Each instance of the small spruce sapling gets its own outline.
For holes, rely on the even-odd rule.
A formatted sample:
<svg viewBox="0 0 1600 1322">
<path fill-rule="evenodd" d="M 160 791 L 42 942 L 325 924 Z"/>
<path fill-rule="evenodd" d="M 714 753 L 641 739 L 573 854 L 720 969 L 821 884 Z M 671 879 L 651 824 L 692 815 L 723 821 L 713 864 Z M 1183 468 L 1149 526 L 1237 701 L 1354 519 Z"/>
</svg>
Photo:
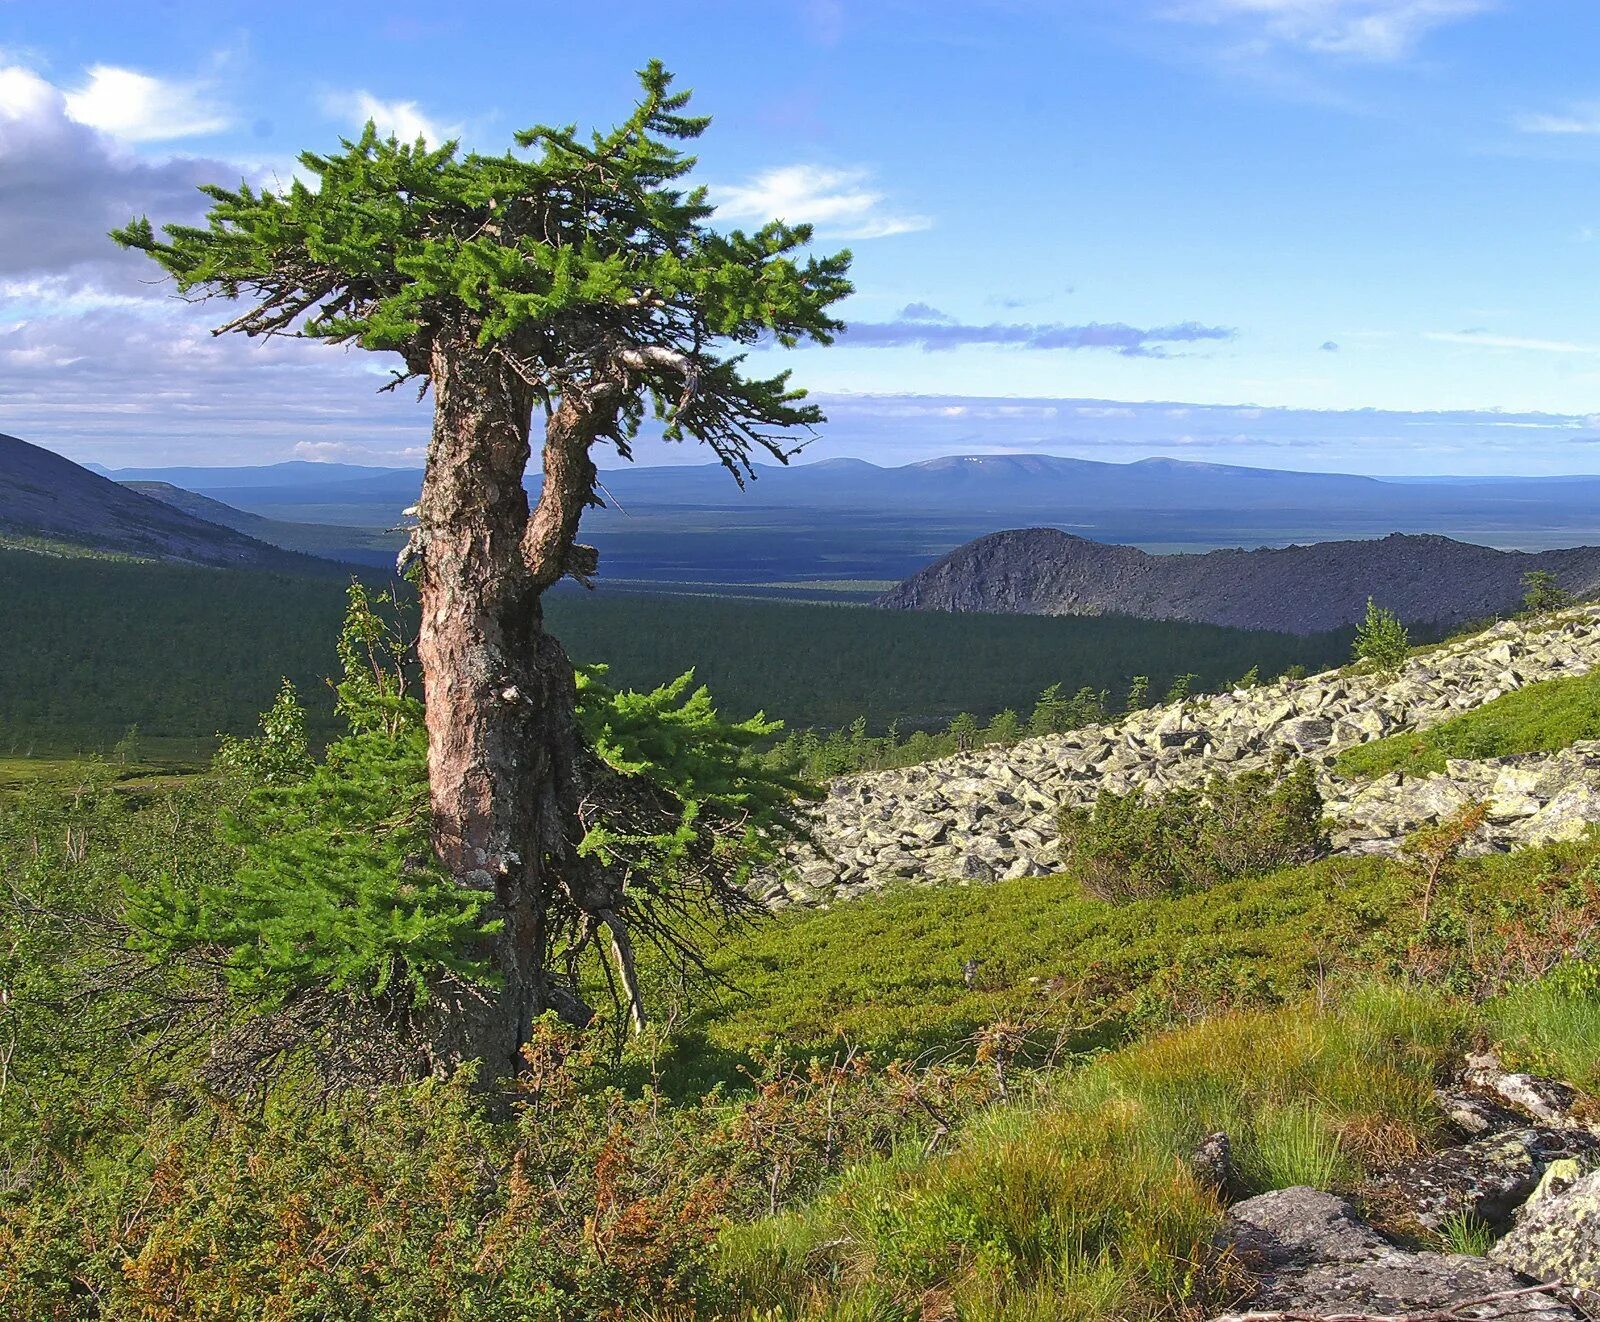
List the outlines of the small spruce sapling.
<svg viewBox="0 0 1600 1322">
<path fill-rule="evenodd" d="M 975 717 L 969 712 L 961 712 L 951 722 L 948 732 L 955 742 L 957 750 L 961 752 L 968 752 L 976 745 L 979 734 L 979 728 Z"/>
<path fill-rule="evenodd" d="M 1397 675 L 1404 664 L 1410 648 L 1408 632 L 1396 613 L 1380 606 L 1369 595 L 1364 619 L 1358 627 L 1353 646 L 1353 656 L 1356 661 L 1366 663 L 1381 675 Z"/>
<path fill-rule="evenodd" d="M 1066 727 L 1066 700 L 1061 697 L 1061 685 L 1057 683 L 1049 686 L 1039 696 L 1029 721 L 1029 733 L 1034 736 L 1043 736 L 1062 732 Z"/>
<path fill-rule="evenodd" d="M 1534 570 L 1523 574 L 1522 583 L 1525 590 L 1523 609 L 1528 614 L 1540 614 L 1562 609 L 1573 604 L 1575 598 L 1572 593 L 1559 587 L 1557 577 L 1553 572 L 1545 570 Z"/>
<path fill-rule="evenodd" d="M 1190 700 L 1193 683 L 1198 679 L 1198 675 L 1190 673 L 1177 676 L 1172 682 L 1166 694 L 1164 701 L 1166 705 L 1185 704 Z"/>
</svg>

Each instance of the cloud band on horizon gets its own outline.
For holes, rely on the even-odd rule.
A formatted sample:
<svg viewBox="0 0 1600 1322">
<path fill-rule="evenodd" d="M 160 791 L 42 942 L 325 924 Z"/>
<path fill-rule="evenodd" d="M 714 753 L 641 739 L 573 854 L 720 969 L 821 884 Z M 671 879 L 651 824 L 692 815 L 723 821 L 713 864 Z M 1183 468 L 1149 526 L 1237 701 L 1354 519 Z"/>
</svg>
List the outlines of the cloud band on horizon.
<svg viewBox="0 0 1600 1322">
<path fill-rule="evenodd" d="M 1037 350 L 1106 349 L 1128 357 L 1169 357 L 1167 345 L 1232 341 L 1238 337 L 1237 328 L 1205 325 L 1191 320 L 1161 327 L 1141 328 L 1119 322 L 1074 324 L 1058 323 L 989 323 L 980 325 L 933 318 L 924 313 L 883 322 L 852 321 L 839 340 L 851 346 L 873 348 L 912 347 L 931 352 L 974 346 L 1014 347 Z M 906 312 L 921 311 L 926 305 L 912 305 Z"/>
</svg>

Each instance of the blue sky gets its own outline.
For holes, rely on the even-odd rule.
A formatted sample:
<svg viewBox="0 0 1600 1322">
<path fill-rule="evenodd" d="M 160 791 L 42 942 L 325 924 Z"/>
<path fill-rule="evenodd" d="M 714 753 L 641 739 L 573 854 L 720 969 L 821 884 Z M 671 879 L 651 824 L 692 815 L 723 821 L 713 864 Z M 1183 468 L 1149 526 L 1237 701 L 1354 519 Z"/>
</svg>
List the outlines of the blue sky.
<svg viewBox="0 0 1600 1322">
<path fill-rule="evenodd" d="M 211 310 L 180 306 L 99 236 L 133 210 L 187 218 L 197 180 L 286 177 L 300 148 L 328 146 L 371 115 L 385 128 L 499 150 L 514 129 L 536 121 L 610 122 L 632 97 L 632 68 L 660 55 L 714 118 L 699 168 L 730 221 L 816 220 L 821 245 L 853 248 L 858 292 L 843 311 L 855 329 L 836 348 L 787 355 L 834 419 L 810 452 L 899 462 L 952 451 L 1035 450 L 1123 460 L 1162 452 L 1220 461 L 1380 473 L 1600 471 L 1600 8 L 1590 0 L 1064 0 L 711 2 L 412 5 L 8 3 L 0 19 L 0 429 L 103 464 L 254 462 L 301 456 L 411 463 L 426 439 L 426 407 L 370 393 L 379 362 L 321 347 L 209 340 Z M 643 462 L 700 457 L 648 445 Z"/>
</svg>

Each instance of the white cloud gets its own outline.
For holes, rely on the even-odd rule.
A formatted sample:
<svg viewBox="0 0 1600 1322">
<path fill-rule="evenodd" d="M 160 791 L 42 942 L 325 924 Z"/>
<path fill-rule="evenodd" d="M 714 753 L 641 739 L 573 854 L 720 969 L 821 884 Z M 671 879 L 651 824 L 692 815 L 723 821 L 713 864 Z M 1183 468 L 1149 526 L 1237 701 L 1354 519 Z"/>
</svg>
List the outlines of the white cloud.
<svg viewBox="0 0 1600 1322">
<path fill-rule="evenodd" d="M 94 283 L 115 282 L 118 292 L 135 293 L 155 274 L 148 263 L 117 251 L 106 232 L 145 211 L 158 218 L 191 221 L 200 215 L 203 201 L 195 186 L 205 180 L 235 181 L 242 175 L 238 167 L 213 160 L 179 158 L 161 161 L 145 160 L 126 151 L 111 136 L 76 119 L 70 112 L 68 95 L 29 69 L 15 66 L 0 68 L 0 279 L 51 279 L 57 296 L 64 294 L 64 284 L 89 282 L 89 268 L 94 268 Z"/>
<path fill-rule="evenodd" d="M 171 286 L 148 258 L 117 249 L 106 232 L 145 212 L 156 222 L 196 222 L 205 211 L 200 182 L 230 183 L 256 172 L 218 159 L 142 159 L 116 138 L 73 117 L 66 92 L 26 67 L 0 67 L 0 412 L 8 432 L 114 462 L 161 456 L 218 462 L 285 457 L 296 441 L 336 440 L 377 456 L 401 453 L 426 437 L 426 407 L 374 394 L 384 379 L 384 357 L 286 341 L 263 344 L 208 333 L 225 315 L 225 306 L 190 307 L 171 296 Z"/>
<path fill-rule="evenodd" d="M 1434 342 L 1554 354 L 1579 355 L 1600 354 L 1600 344 L 1586 344 L 1577 342 L 1499 335 L 1478 331 L 1426 332 L 1423 338 Z"/>
<path fill-rule="evenodd" d="M 802 163 L 765 170 L 744 184 L 712 187 L 711 194 L 721 219 L 761 223 L 776 219 L 792 224 L 809 223 L 830 236 L 848 239 L 870 239 L 929 229 L 934 222 L 927 216 L 896 213 L 885 206 L 885 195 L 869 186 L 870 173 L 861 169 L 836 169 Z"/>
<path fill-rule="evenodd" d="M 370 464 L 379 460 L 409 462 L 426 458 L 427 446 L 410 446 L 397 449 L 376 450 L 373 446 L 335 440 L 331 441 L 301 441 L 294 444 L 291 452 L 295 458 L 313 462 L 349 462 Z"/>
<path fill-rule="evenodd" d="M 1257 50 L 1273 46 L 1288 46 L 1330 55 L 1370 61 L 1393 61 L 1406 57 L 1424 37 L 1437 28 L 1493 9 L 1497 0 L 1183 0 L 1165 10 L 1168 18 L 1232 28 L 1257 42 Z"/>
<path fill-rule="evenodd" d="M 1589 102 L 1574 106 L 1565 114 L 1529 114 L 1518 117 L 1515 125 L 1524 132 L 1553 135 L 1600 135 L 1600 102 Z"/>
<path fill-rule="evenodd" d="M 73 120 L 130 142 L 166 140 L 217 133 L 230 125 L 230 116 L 212 98 L 212 85 L 202 81 L 187 82 L 163 79 L 117 66 L 97 65 L 89 69 L 87 83 L 65 96 L 66 111 Z"/>
<path fill-rule="evenodd" d="M 359 127 L 371 120 L 382 135 L 393 136 L 406 143 L 414 142 L 420 137 L 430 146 L 436 147 L 459 136 L 462 126 L 458 124 L 441 124 L 423 111 L 418 102 L 411 100 L 384 100 L 365 90 L 331 93 L 323 98 L 324 110 L 331 116 Z"/>
</svg>

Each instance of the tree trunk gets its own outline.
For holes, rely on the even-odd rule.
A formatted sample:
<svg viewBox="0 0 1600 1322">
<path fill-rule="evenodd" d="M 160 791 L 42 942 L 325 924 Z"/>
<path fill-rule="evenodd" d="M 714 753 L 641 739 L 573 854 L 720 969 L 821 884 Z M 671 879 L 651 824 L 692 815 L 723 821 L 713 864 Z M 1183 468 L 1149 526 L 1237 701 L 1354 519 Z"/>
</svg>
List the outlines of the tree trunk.
<svg viewBox="0 0 1600 1322">
<path fill-rule="evenodd" d="M 459 884 L 494 892 L 492 915 L 504 923 L 494 940 L 494 962 L 504 983 L 491 1003 L 449 1005 L 433 1035 L 433 1065 L 442 1069 L 472 1058 L 483 1062 L 484 1082 L 512 1073 L 535 1016 L 551 1004 L 545 969 L 548 906 L 575 843 L 574 771 L 578 752 L 573 669 L 558 642 L 543 630 L 538 583 L 523 556 L 530 511 L 524 487 L 533 399 L 504 363 L 464 334 L 436 342 L 430 367 L 435 399 L 434 426 L 419 508 L 421 619 L 419 653 L 423 672 L 435 850 Z"/>
</svg>

